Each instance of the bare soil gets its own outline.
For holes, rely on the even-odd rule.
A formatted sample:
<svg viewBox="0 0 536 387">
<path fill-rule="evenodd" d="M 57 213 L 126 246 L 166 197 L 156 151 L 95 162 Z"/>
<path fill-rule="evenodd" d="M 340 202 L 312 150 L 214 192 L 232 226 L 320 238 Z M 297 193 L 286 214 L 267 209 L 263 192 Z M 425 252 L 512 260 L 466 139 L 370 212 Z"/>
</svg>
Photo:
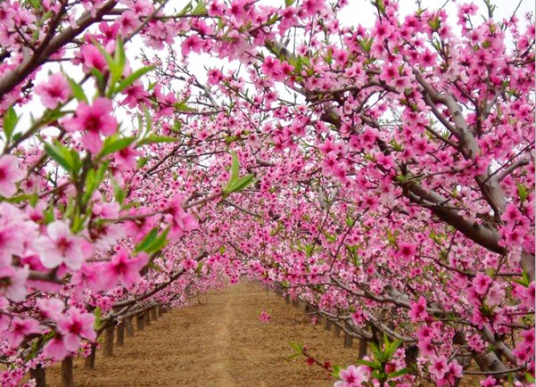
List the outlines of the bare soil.
<svg viewBox="0 0 536 387">
<path fill-rule="evenodd" d="M 321 360 L 345 366 L 352 363 L 357 358 L 357 341 L 353 349 L 343 348 L 343 340 L 324 330 L 323 324 L 313 325 L 302 310 L 286 304 L 284 299 L 251 282 L 242 282 L 218 292 L 208 293 L 208 303 L 197 304 L 195 300 L 192 306 L 171 311 L 131 338 L 125 337 L 125 347 L 114 347 L 114 357 L 103 359 L 101 351 L 97 351 L 96 366 L 91 372 L 83 368 L 83 359 L 76 359 L 74 374 L 76 387 L 296 387 L 331 387 L 335 381 L 320 367 L 306 365 L 304 356 L 288 360 L 293 351 L 288 343 L 292 341 L 309 346 L 311 354 L 317 354 Z M 60 387 L 59 366 L 47 371 L 47 384 L 53 387 Z M 269 324 L 258 320 L 263 309 L 273 318 Z"/>
</svg>

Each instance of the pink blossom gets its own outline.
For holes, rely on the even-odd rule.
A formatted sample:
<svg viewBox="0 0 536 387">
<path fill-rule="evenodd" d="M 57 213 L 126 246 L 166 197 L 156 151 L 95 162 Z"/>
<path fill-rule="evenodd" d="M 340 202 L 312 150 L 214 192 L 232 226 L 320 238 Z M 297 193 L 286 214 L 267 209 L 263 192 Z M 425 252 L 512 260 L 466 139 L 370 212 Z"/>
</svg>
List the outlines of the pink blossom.
<svg viewBox="0 0 536 387">
<path fill-rule="evenodd" d="M 431 364 L 429 368 L 429 372 L 436 378 L 434 379 L 440 380 L 444 378 L 446 373 L 449 369 L 449 367 L 447 363 L 447 359 L 446 357 L 442 355 L 440 356 L 432 355 L 430 359 Z"/>
<path fill-rule="evenodd" d="M 15 302 L 21 302 L 26 298 L 27 290 L 26 282 L 29 275 L 29 266 L 24 266 L 23 268 L 5 267 L 0 269 L 0 294 L 4 295 L 7 298 Z"/>
<path fill-rule="evenodd" d="M 473 286 L 478 294 L 482 295 L 486 293 L 490 284 L 491 284 L 492 280 L 489 276 L 486 275 L 478 272 L 472 282 Z"/>
<path fill-rule="evenodd" d="M 57 320 L 61 315 L 64 309 L 64 303 L 60 300 L 56 298 L 46 299 L 36 299 L 36 304 L 39 309 L 43 315 L 45 317 L 53 320 Z"/>
<path fill-rule="evenodd" d="M 344 370 L 340 370 L 339 376 L 341 380 L 335 383 L 333 387 L 360 387 L 364 382 L 368 381 L 370 375 L 370 371 L 366 367 L 362 366 L 357 367 L 353 365 L 351 365 Z"/>
<path fill-rule="evenodd" d="M 35 89 L 35 93 L 41 97 L 41 101 L 45 107 L 50 109 L 54 109 L 60 104 L 67 102 L 70 96 L 71 92 L 69 84 L 61 73 L 56 73 L 49 77 L 47 83 L 43 82 L 37 85 Z"/>
<path fill-rule="evenodd" d="M 16 347 L 20 345 L 26 336 L 40 332 L 39 322 L 32 318 L 22 319 L 15 317 L 11 322 L 9 329 L 4 332 L 4 338 L 7 340 L 11 347 Z"/>
<path fill-rule="evenodd" d="M 92 68 L 94 68 L 101 72 L 101 73 L 105 71 L 107 67 L 106 61 L 104 57 L 97 47 L 92 44 L 85 44 L 81 49 L 81 54 L 83 63 L 87 72 Z"/>
<path fill-rule="evenodd" d="M 128 288 L 137 283 L 140 279 L 140 270 L 148 263 L 148 256 L 144 253 L 140 253 L 137 257 L 129 258 L 129 254 L 125 249 L 120 249 L 113 257 L 110 263 L 105 266 L 103 274 L 106 278 L 106 282 L 110 284 L 114 284 L 118 281 L 124 286 Z"/>
<path fill-rule="evenodd" d="M 67 356 L 69 352 L 65 346 L 63 336 L 60 334 L 56 334 L 53 338 L 48 341 L 43 348 L 42 352 L 44 357 L 52 359 L 56 361 L 61 361 Z"/>
<path fill-rule="evenodd" d="M 425 320 L 428 316 L 427 312 L 426 311 L 426 299 L 422 296 L 421 296 L 418 301 L 417 303 L 411 303 L 411 309 L 409 313 L 409 315 L 411 318 L 412 322 L 417 322 L 421 320 Z"/>
<path fill-rule="evenodd" d="M 168 215 L 166 215 L 166 220 L 171 226 L 168 236 L 171 241 L 176 241 L 181 238 L 184 234 L 184 232 L 190 232 L 200 227 L 197 221 L 193 216 L 186 213 L 181 207 L 182 197 L 178 195 L 171 200 L 170 206 L 168 210 Z"/>
<path fill-rule="evenodd" d="M 84 101 L 79 104 L 76 110 L 76 117 L 64 120 L 64 125 L 66 130 L 72 132 L 80 132 L 85 131 L 82 141 L 85 148 L 91 152 L 98 153 L 102 146 L 102 140 L 100 135 L 111 135 L 115 133 L 117 129 L 117 120 L 110 114 L 113 109 L 112 101 L 106 98 L 98 97 L 90 107 Z"/>
<path fill-rule="evenodd" d="M 502 302 L 504 295 L 505 297 L 505 292 L 504 290 L 499 283 L 495 282 L 489 289 L 487 295 L 486 301 L 487 305 L 491 306 L 495 306 L 500 304 Z"/>
<path fill-rule="evenodd" d="M 93 328 L 93 325 L 95 321 L 95 316 L 90 313 L 84 313 L 77 308 L 72 307 L 69 310 L 68 314 L 60 317 L 57 324 L 58 330 L 62 335 L 65 348 L 70 351 L 77 351 L 80 345 L 80 339 L 84 338 L 94 342 L 97 336 Z"/>
<path fill-rule="evenodd" d="M 80 270 L 84 258 L 82 246 L 83 239 L 72 234 L 68 226 L 63 221 L 55 221 L 47 226 L 48 237 L 42 237 L 38 243 L 40 247 L 39 251 L 42 263 L 47 268 L 54 268 L 63 263 L 73 270 Z"/>
<path fill-rule="evenodd" d="M 16 183 L 22 180 L 26 175 L 26 171 L 18 167 L 18 161 L 17 157 L 10 155 L 5 155 L 0 157 L 0 195 L 8 198 L 13 196 L 17 192 L 17 188 Z"/>
</svg>

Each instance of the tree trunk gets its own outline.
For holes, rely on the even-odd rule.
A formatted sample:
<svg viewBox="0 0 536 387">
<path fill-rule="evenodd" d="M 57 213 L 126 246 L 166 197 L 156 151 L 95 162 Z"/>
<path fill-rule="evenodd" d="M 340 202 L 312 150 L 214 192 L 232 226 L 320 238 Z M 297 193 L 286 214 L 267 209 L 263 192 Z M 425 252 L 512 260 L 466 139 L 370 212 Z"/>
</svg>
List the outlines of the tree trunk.
<svg viewBox="0 0 536 387">
<path fill-rule="evenodd" d="M 73 358 L 69 356 L 64 359 L 61 364 L 61 373 L 62 387 L 74 387 L 73 368 Z"/>
<path fill-rule="evenodd" d="M 41 365 L 37 365 L 35 369 L 31 369 L 30 372 L 30 378 L 34 379 L 35 381 L 35 387 L 46 387 L 46 376 L 45 369 Z"/>
<path fill-rule="evenodd" d="M 117 335 L 116 344 L 119 348 L 120 347 L 124 346 L 125 328 L 125 321 L 123 321 L 117 325 Z"/>
<path fill-rule="evenodd" d="M 164 312 L 163 311 L 162 305 L 158 305 L 157 307 L 157 311 L 158 317 L 162 317 Z"/>
<path fill-rule="evenodd" d="M 113 355 L 114 333 L 114 331 L 115 327 L 113 323 L 107 326 L 105 330 L 105 336 L 104 349 L 103 353 L 104 357 L 112 357 Z"/>
<path fill-rule="evenodd" d="M 366 355 L 367 357 L 368 345 L 368 340 L 362 339 L 361 338 L 359 342 L 358 353 L 358 359 L 363 359 Z"/>
<path fill-rule="evenodd" d="M 324 330 L 331 331 L 332 323 L 330 320 L 326 319 L 324 328 L 326 329 Z"/>
<path fill-rule="evenodd" d="M 134 337 L 134 329 L 133 324 L 132 317 L 130 317 L 125 321 L 126 327 L 126 336 L 129 337 Z"/>
<path fill-rule="evenodd" d="M 151 324 L 151 320 L 149 311 L 146 311 L 143 316 L 145 325 L 148 326 Z"/>
<path fill-rule="evenodd" d="M 287 294 L 285 297 L 286 304 L 290 304 L 291 303 L 290 298 L 289 294 L 288 296 Z"/>
<path fill-rule="evenodd" d="M 335 324 L 334 336 L 336 337 L 340 337 L 341 335 L 341 327 L 340 329 L 339 325 Z"/>
<path fill-rule="evenodd" d="M 157 310 L 156 306 L 152 308 L 151 307 L 150 313 L 151 311 L 151 319 L 155 321 L 158 319 L 157 314 Z"/>
<path fill-rule="evenodd" d="M 84 368 L 88 370 L 93 370 L 95 367 L 96 348 L 96 344 L 91 344 L 91 347 L 90 354 L 86 357 L 85 362 Z"/>
<path fill-rule="evenodd" d="M 353 346 L 353 337 L 349 335 L 349 334 L 345 332 L 344 341 L 344 346 L 348 348 L 352 348 Z M 348 330 L 352 329 L 351 328 L 349 323 L 347 322 L 345 322 L 345 328 Z"/>
<path fill-rule="evenodd" d="M 139 331 L 143 331 L 144 329 L 144 316 L 142 315 L 138 315 L 137 317 L 136 315 L 137 326 L 137 330 Z"/>
</svg>

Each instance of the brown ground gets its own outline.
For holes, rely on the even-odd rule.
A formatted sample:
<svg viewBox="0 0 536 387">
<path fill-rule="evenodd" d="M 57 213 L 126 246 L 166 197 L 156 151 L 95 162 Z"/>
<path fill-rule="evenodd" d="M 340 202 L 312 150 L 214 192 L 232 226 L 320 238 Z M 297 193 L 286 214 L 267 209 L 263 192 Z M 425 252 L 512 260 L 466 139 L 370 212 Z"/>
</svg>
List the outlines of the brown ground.
<svg viewBox="0 0 536 387">
<path fill-rule="evenodd" d="M 349 349 L 343 347 L 342 338 L 336 338 L 320 324 L 314 326 L 304 318 L 303 311 L 286 304 L 285 300 L 252 283 L 244 282 L 210 294 L 207 304 L 194 305 L 168 313 L 132 338 L 125 337 L 125 347 L 114 349 L 114 358 L 103 358 L 98 350 L 95 371 L 83 370 L 83 359 L 76 359 L 74 375 L 77 387 L 306 387 L 323 387 L 332 386 L 335 380 L 331 378 L 318 366 L 311 367 L 305 364 L 304 357 L 286 360 L 293 353 L 289 341 L 308 345 L 311 353 L 337 364 L 346 366 L 356 359 L 357 348 Z M 47 371 L 47 383 L 53 387 L 59 387 L 59 369 L 56 367 Z M 272 318 L 272 322 L 266 324 L 257 319 L 264 309 Z"/>
</svg>

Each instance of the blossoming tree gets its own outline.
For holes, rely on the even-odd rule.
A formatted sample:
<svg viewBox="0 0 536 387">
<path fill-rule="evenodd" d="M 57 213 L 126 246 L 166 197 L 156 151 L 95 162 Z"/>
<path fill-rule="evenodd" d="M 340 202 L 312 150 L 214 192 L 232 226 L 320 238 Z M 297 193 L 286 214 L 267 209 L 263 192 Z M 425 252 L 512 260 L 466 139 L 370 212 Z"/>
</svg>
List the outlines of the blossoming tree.
<svg viewBox="0 0 536 387">
<path fill-rule="evenodd" d="M 534 23 L 522 26 L 516 15 L 494 19 L 495 7 L 486 1 L 486 17 L 480 21 L 475 4 L 461 4 L 454 24 L 443 9 L 419 9 L 402 17 L 395 1 L 375 0 L 375 27 L 341 26 L 338 16 L 346 7 L 346 1 L 304 0 L 265 5 L 251 0 L 193 2 L 178 10 L 173 2 L 141 0 L 31 1 L 0 3 L 0 104 L 3 150 L 0 160 L 0 328 L 2 335 L 0 358 L 10 367 L 0 375 L 2 385 L 19 385 L 25 373 L 84 352 L 106 327 L 154 303 L 184 304 L 191 292 L 221 285 L 224 276 L 234 282 L 245 273 L 308 303 L 316 313 L 371 346 L 355 364 L 337 373 L 337 386 L 410 385 L 423 378 L 439 385 L 456 385 L 465 374 L 482 375 L 482 385 L 530 384 L 534 376 Z M 219 62 L 207 62 L 206 74 L 191 64 L 198 53 Z M 469 366 L 473 358 L 480 371 Z"/>
</svg>

